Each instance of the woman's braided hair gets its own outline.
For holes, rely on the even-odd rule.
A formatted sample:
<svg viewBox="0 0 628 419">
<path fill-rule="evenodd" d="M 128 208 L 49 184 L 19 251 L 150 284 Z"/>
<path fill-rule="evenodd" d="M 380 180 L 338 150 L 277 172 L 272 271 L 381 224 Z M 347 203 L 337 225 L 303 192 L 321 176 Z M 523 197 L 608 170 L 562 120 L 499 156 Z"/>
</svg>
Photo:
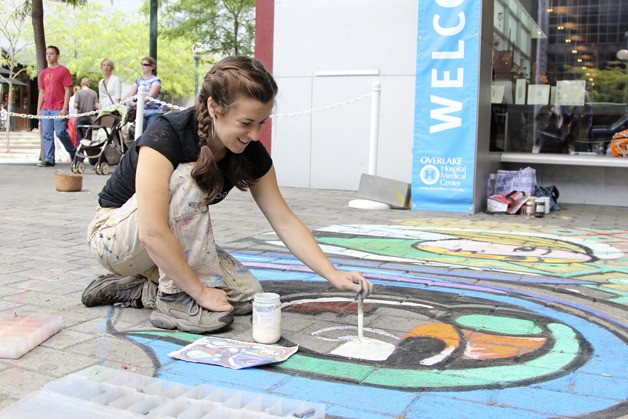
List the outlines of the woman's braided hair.
<svg viewBox="0 0 628 419">
<path fill-rule="evenodd" d="M 278 90 L 276 82 L 260 61 L 254 58 L 243 56 L 231 56 L 224 59 L 214 65 L 206 75 L 196 103 L 196 114 L 198 121 L 198 132 L 201 147 L 199 157 L 191 174 L 200 187 L 204 189 L 208 195 L 204 204 L 210 204 L 221 191 L 223 186 L 223 178 L 207 142 L 214 137 L 213 120 L 209 114 L 208 101 L 210 97 L 219 105 L 223 115 L 227 113 L 231 105 L 237 100 L 241 98 L 253 99 L 265 104 L 274 100 Z M 239 190 L 246 190 L 255 180 L 251 173 L 251 166 L 243 154 L 232 154 L 226 175 Z"/>
</svg>

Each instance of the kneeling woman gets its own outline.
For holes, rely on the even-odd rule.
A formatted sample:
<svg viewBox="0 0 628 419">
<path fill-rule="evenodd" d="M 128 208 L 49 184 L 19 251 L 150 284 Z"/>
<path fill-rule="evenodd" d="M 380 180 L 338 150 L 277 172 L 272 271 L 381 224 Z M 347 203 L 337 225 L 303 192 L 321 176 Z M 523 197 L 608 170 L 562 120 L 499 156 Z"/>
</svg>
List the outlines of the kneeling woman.
<svg viewBox="0 0 628 419">
<path fill-rule="evenodd" d="M 149 321 L 156 327 L 199 333 L 216 331 L 232 323 L 234 314 L 251 313 L 253 295 L 263 290 L 260 283 L 248 270 L 229 254 L 215 245 L 209 207 L 223 200 L 234 186 L 242 190 L 249 189 L 255 201 L 277 234 L 296 257 L 340 290 L 369 293 L 373 285 L 359 273 L 338 271 L 324 254 L 310 232 L 287 205 L 279 190 L 271 157 L 259 140 L 260 131 L 271 114 L 277 90 L 276 82 L 259 61 L 248 57 L 237 56 L 223 59 L 207 73 L 195 107 L 160 117 L 131 147 L 99 195 L 99 208 L 88 229 L 89 246 L 99 261 L 111 273 L 94 280 L 83 293 L 82 301 L 87 306 L 121 303 L 131 306 L 153 308 Z"/>
</svg>

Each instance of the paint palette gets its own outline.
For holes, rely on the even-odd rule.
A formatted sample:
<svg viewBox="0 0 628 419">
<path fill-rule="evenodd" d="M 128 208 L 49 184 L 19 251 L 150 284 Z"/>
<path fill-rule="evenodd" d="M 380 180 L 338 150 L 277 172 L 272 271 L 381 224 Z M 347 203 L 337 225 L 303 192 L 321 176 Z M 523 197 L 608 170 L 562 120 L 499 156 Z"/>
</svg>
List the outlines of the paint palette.
<svg viewBox="0 0 628 419">
<path fill-rule="evenodd" d="M 55 314 L 34 313 L 27 316 L 0 317 L 0 358 L 18 359 L 19 358 L 58 332 L 62 326 L 62 316 Z"/>
<path fill-rule="evenodd" d="M 212 386 L 204 384 L 193 386 L 100 366 L 93 366 L 48 383 L 39 391 L 31 393 L 19 401 L 0 412 L 2 418 L 8 417 L 16 419 L 47 419 L 51 417 L 93 417 L 114 419 L 155 417 L 166 418 L 195 418 L 270 419 L 282 417 L 317 419 L 325 419 L 325 405 L 275 396 Z"/>
</svg>

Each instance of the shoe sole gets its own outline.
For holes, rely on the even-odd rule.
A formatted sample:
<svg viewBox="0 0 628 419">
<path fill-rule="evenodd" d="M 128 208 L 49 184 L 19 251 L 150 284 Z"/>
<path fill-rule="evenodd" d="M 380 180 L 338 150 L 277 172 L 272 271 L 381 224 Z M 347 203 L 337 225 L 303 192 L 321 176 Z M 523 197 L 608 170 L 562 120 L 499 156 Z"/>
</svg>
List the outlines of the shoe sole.
<svg viewBox="0 0 628 419">
<path fill-rule="evenodd" d="M 92 293 L 95 283 L 102 283 L 103 278 L 98 278 L 92 281 L 91 281 L 84 291 L 81 297 L 82 303 L 87 307 L 92 307 L 100 305 L 108 305 L 114 303 L 104 302 L 95 302 L 97 293 L 98 292 Z M 122 290 L 132 288 L 146 282 L 146 278 L 139 278 L 135 281 L 131 282 L 120 282 L 119 289 Z M 123 281 L 126 277 L 124 278 L 119 278 L 115 280 L 112 279 L 111 281 Z M 137 304 L 131 306 L 138 308 Z"/>
<path fill-rule="evenodd" d="M 177 319 L 157 311 L 153 311 L 150 316 L 149 321 L 156 327 L 170 330 L 177 329 L 181 331 L 196 334 L 203 334 L 218 331 L 232 324 L 234 320 L 232 313 L 225 313 L 221 318 L 217 319 L 219 323 L 208 325 L 204 325 L 190 324 L 181 319 Z"/>
</svg>

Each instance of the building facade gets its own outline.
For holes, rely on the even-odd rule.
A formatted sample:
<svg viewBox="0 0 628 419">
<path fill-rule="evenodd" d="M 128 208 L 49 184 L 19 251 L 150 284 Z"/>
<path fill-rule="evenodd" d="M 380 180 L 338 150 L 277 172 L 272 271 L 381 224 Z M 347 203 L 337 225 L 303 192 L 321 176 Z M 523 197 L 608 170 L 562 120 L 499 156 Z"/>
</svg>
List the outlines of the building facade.
<svg viewBox="0 0 628 419">
<path fill-rule="evenodd" d="M 581 0 L 501 0 L 474 2 L 467 0 L 428 2 L 409 0 L 343 2 L 300 0 L 285 2 L 258 0 L 257 54 L 273 71 L 280 87 L 272 135 L 268 140 L 282 186 L 357 190 L 361 176 L 369 167 L 370 99 L 351 101 L 370 93 L 374 82 L 381 83 L 381 105 L 379 114 L 376 175 L 413 184 L 414 207 L 436 209 L 450 209 L 473 212 L 484 209 L 487 175 L 500 169 L 536 168 L 539 184 L 558 186 L 563 202 L 617 205 L 628 205 L 628 190 L 623 180 L 628 160 L 612 156 L 612 137 L 627 127 L 628 75 L 626 71 L 628 6 L 624 0 L 585 1 Z M 473 109 L 473 118 L 465 117 L 465 110 L 419 101 L 430 75 L 453 86 L 461 68 L 465 75 L 462 96 L 475 92 L 468 109 Z M 425 40 L 432 25 L 440 34 L 460 34 L 465 56 L 457 70 L 448 68 L 452 61 L 433 59 L 443 55 L 421 55 L 435 45 Z M 465 162 L 465 168 L 437 166 L 438 175 L 457 176 L 464 180 L 458 190 L 444 186 L 423 197 L 414 187 L 429 191 L 435 172 L 425 172 L 424 162 Z M 424 127 L 451 120 L 453 128 L 440 138 Z M 456 127 L 457 120 L 471 121 L 474 129 L 470 130 Z M 448 51 L 462 53 L 455 42 Z"/>
</svg>

